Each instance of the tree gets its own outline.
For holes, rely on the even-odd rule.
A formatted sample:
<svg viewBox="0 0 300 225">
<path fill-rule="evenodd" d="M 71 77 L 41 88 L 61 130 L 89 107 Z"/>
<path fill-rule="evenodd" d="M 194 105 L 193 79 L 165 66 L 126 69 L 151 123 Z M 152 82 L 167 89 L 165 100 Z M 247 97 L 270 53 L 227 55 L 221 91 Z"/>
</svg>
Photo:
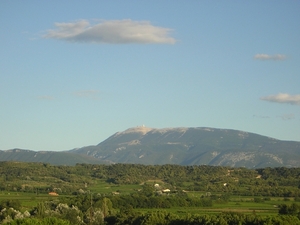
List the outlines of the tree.
<svg viewBox="0 0 300 225">
<path fill-rule="evenodd" d="M 1 201 L 0 206 L 0 210 L 4 209 L 5 208 L 13 208 L 17 210 L 19 210 L 21 207 L 21 202 L 17 199 L 8 199 L 10 200 L 5 200 Z"/>
<path fill-rule="evenodd" d="M 294 203 L 290 205 L 283 204 L 279 206 L 279 214 L 287 215 L 291 215 L 298 216 L 300 219 L 300 205 L 299 205 L 295 203 Z"/>
<path fill-rule="evenodd" d="M 140 193 L 140 194 L 145 196 L 148 197 L 153 196 L 154 194 L 155 189 L 153 185 L 145 184 L 144 184 L 142 189 Z"/>
</svg>

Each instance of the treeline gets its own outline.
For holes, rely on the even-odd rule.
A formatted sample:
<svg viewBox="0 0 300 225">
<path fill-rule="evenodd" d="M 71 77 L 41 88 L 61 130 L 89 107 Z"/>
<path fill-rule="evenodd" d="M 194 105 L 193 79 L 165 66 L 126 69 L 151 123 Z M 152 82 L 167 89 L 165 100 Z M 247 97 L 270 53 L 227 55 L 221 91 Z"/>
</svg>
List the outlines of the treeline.
<svg viewBox="0 0 300 225">
<path fill-rule="evenodd" d="M 85 212 L 92 202 L 92 205 L 99 206 L 103 204 L 103 198 L 109 199 L 114 208 L 120 209 L 137 208 L 161 208 L 184 207 L 212 207 L 214 198 L 210 196 L 206 197 L 202 196 L 201 198 L 192 197 L 188 197 L 187 193 L 175 193 L 163 195 L 164 194 L 159 194 L 154 190 L 153 186 L 145 184 L 140 191 L 131 194 L 123 195 L 105 195 L 93 194 L 95 195 L 80 194 L 75 196 L 62 198 L 62 201 L 70 205 L 76 205 Z M 218 201 L 223 200 L 224 203 L 229 199 L 225 196 L 218 196 Z"/>
<path fill-rule="evenodd" d="M 139 184 L 149 180 L 153 180 L 158 179 L 169 185 L 178 189 L 189 191 L 224 192 L 237 195 L 264 196 L 300 197 L 300 168 L 271 168 L 253 169 L 200 165 L 190 166 L 168 165 L 150 165 L 128 164 L 101 165 L 81 164 L 74 166 L 55 166 L 43 163 L 0 162 L 0 190 L 29 192 L 36 191 L 37 187 L 28 184 L 32 181 L 44 182 L 50 185 L 39 187 L 39 192 L 45 192 L 60 188 L 60 192 L 66 194 L 76 193 L 83 184 L 92 185 L 96 180 L 100 180 L 117 185 L 130 184 Z"/>
<path fill-rule="evenodd" d="M 195 215 L 188 214 L 187 216 L 181 217 L 173 213 L 166 212 L 162 211 L 150 212 L 143 214 L 137 214 L 133 212 L 128 211 L 124 211 L 114 216 L 109 217 L 105 219 L 106 224 L 111 225 L 121 225 L 125 224 L 130 225 L 151 225 L 155 224 L 168 225 L 263 225 L 299 225 L 300 221 L 297 216 L 289 215 L 268 216 L 250 215 L 243 214 L 237 213 L 222 213 L 218 215 L 205 215 L 193 214 Z"/>
<path fill-rule="evenodd" d="M 1 224 L 14 225 L 51 225 L 55 224 L 70 225 L 83 225 L 87 224 L 96 225 L 176 225 L 256 225 L 296 225 L 300 224 L 300 218 L 299 205 L 287 207 L 297 208 L 297 211 L 292 211 L 295 213 L 280 213 L 275 216 L 265 216 L 252 214 L 232 213 L 234 212 L 222 213 L 217 215 L 211 214 L 206 215 L 194 214 L 188 214 L 184 216 L 180 216 L 175 213 L 166 212 L 162 210 L 142 213 L 134 211 L 129 208 L 121 210 L 117 212 L 107 210 L 103 205 L 98 208 L 89 208 L 84 212 L 80 210 L 75 206 L 70 207 L 66 204 L 58 203 L 60 204 L 51 203 L 50 208 L 49 205 L 38 205 L 31 213 L 26 216 L 20 216 L 20 212 L 11 208 L 7 210 L 1 210 L 0 217 Z M 2 220 L 4 214 L 7 216 Z"/>
<path fill-rule="evenodd" d="M 164 196 L 152 196 L 148 197 L 146 196 L 138 195 L 130 194 L 132 195 L 128 195 L 116 196 L 110 197 L 112 202 L 115 207 L 120 208 L 155 208 L 161 208 L 184 207 L 209 207 L 213 205 L 212 200 L 211 198 L 193 198 L 178 196 L 176 195 L 168 197 Z"/>
<path fill-rule="evenodd" d="M 264 216 L 247 215 L 232 213 L 223 213 L 219 215 L 191 215 L 183 218 L 179 218 L 176 214 L 158 211 L 156 212 L 152 212 L 146 213 L 142 215 L 130 214 L 113 216 L 105 218 L 103 221 L 99 221 L 88 223 L 94 225 L 156 225 L 154 224 L 163 225 L 229 225 L 274 225 L 300 225 L 300 219 L 294 216 L 272 216 L 274 217 Z M 6 223 L 8 225 L 56 225 L 68 225 L 85 224 L 83 223 L 72 223 L 68 220 L 54 217 L 48 217 L 46 218 L 33 218 L 19 219 L 11 221 Z"/>
<path fill-rule="evenodd" d="M 98 225 L 102 224 L 109 225 L 151 225 L 155 224 L 170 225 L 238 225 L 288 225 L 292 224 L 295 225 L 300 224 L 300 205 L 295 203 L 289 205 L 283 204 L 278 206 L 278 215 L 267 216 L 257 215 L 253 212 L 252 214 L 235 213 L 231 212 L 216 214 L 207 214 L 203 215 L 197 214 L 191 214 L 179 215 L 175 212 L 168 212 L 163 210 L 143 212 L 136 211 L 128 204 L 121 205 L 118 210 L 114 204 L 116 200 L 111 197 L 97 196 L 90 198 L 86 195 L 69 198 L 47 201 L 38 203 L 37 206 L 28 211 L 21 212 L 18 200 L 5 200 L 0 203 L 0 224 L 21 225 L 35 224 L 44 225 L 63 224 L 82 225 L 89 224 Z"/>
</svg>

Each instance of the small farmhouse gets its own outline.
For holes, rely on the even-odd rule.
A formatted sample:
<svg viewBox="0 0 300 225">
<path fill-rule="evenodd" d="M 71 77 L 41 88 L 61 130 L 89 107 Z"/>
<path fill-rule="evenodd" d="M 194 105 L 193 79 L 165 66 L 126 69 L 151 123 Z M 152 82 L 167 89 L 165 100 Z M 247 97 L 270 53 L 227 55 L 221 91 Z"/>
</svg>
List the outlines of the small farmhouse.
<svg viewBox="0 0 300 225">
<path fill-rule="evenodd" d="M 49 192 L 48 194 L 52 196 L 57 196 L 60 195 L 55 192 Z"/>
</svg>

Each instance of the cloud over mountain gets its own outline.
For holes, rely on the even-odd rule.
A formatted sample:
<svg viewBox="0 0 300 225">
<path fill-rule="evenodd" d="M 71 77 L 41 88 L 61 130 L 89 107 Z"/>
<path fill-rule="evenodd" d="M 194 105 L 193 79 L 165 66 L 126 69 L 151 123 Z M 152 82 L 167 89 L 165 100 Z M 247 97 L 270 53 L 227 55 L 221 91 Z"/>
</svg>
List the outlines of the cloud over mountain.
<svg viewBox="0 0 300 225">
<path fill-rule="evenodd" d="M 285 60 L 286 59 L 286 55 L 282 54 L 269 55 L 267 54 L 256 54 L 254 57 L 254 59 L 259 60 L 276 60 L 274 61 L 279 60 L 277 61 L 281 60 Z"/>
<path fill-rule="evenodd" d="M 286 103 L 294 105 L 300 105 L 300 94 L 298 95 L 292 95 L 285 93 L 280 93 L 276 95 L 273 95 L 262 97 L 259 99 L 272 102 L 281 103 Z"/>
<path fill-rule="evenodd" d="M 99 23 L 91 25 L 89 21 L 85 20 L 78 21 L 69 23 L 55 23 L 56 29 L 52 29 L 47 31 L 43 37 L 45 38 L 63 40 L 71 42 L 95 43 L 100 44 L 106 43 L 109 44 L 127 44 L 131 43 L 138 44 L 173 44 L 177 41 L 168 35 L 172 29 L 154 26 L 148 21 L 135 21 L 128 19 L 125 20 L 117 20 L 103 21 Z"/>
</svg>

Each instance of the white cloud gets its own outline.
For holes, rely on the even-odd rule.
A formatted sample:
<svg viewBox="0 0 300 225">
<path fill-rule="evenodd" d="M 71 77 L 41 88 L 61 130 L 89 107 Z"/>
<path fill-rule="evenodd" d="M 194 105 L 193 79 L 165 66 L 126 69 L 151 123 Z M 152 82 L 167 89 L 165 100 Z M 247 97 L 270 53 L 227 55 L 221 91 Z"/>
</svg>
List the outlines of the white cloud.
<svg viewBox="0 0 300 225">
<path fill-rule="evenodd" d="M 272 102 L 281 103 L 286 103 L 294 105 L 300 105 L 300 94 L 298 95 L 292 95 L 285 93 L 280 93 L 276 95 L 273 95 L 262 97 L 259 99 Z"/>
<path fill-rule="evenodd" d="M 73 93 L 76 97 L 87 98 L 98 99 L 98 95 L 99 91 L 95 90 L 80 90 L 82 91 L 78 91 Z"/>
<path fill-rule="evenodd" d="M 280 60 L 284 60 L 286 59 L 286 55 L 280 54 L 271 55 L 265 54 L 256 54 L 254 57 L 254 59 L 259 60 L 274 60 L 278 61 Z"/>
<path fill-rule="evenodd" d="M 148 21 L 133 21 L 129 19 L 125 20 L 117 20 L 105 21 L 92 25 L 86 20 L 82 20 L 70 23 L 55 23 L 56 29 L 48 30 L 43 37 L 46 38 L 62 40 L 73 42 L 95 43 L 122 44 L 134 43 L 139 44 L 173 44 L 177 41 L 175 39 L 169 36 L 171 29 L 154 26 Z"/>
</svg>

